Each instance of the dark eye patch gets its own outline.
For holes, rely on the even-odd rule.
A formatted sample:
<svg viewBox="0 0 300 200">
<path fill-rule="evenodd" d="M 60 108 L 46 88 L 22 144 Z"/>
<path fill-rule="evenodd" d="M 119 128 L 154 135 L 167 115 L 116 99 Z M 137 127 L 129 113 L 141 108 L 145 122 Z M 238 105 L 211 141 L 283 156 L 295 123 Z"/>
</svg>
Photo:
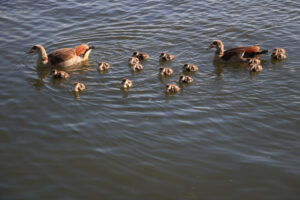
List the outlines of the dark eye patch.
<svg viewBox="0 0 300 200">
<path fill-rule="evenodd" d="M 217 42 L 215 41 L 212 43 L 215 45 L 217 45 Z"/>
</svg>

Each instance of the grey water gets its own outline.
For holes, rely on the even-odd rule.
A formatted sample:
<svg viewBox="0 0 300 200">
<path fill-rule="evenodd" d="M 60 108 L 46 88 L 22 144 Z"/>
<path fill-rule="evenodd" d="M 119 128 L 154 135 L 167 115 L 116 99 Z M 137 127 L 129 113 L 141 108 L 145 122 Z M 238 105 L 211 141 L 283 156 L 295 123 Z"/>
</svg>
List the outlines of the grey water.
<svg viewBox="0 0 300 200">
<path fill-rule="evenodd" d="M 269 0 L 255 1 L 158 1 L 154 0 L 142 1 L 129 0 L 119 1 L 29 1 L 0 1 L 0 8 L 0 189 L 0 199 L 145 199 L 207 199 L 211 200 L 218 199 L 230 200 L 234 199 L 295 200 L 300 198 L 300 48 L 300 3 L 296 1 L 273 1 Z M 27 55 L 27 51 L 35 44 L 42 44 L 48 53 L 60 48 L 75 46 L 86 42 L 96 47 L 90 55 L 88 63 L 66 69 L 70 75 L 70 79 L 58 81 L 51 78 L 49 69 L 36 66 L 36 55 Z M 260 73 L 249 73 L 246 68 L 229 65 L 220 66 L 212 64 L 213 50 L 206 49 L 214 39 L 223 40 L 225 48 L 258 44 L 270 54 L 261 56 L 263 69 Z M 177 83 L 184 63 L 197 64 L 199 72 L 191 75 L 195 83 L 182 87 L 178 94 L 167 96 L 164 92 L 166 83 Z M 149 53 L 150 59 L 143 62 L 144 70 L 133 75 L 128 68 L 128 59 L 135 50 Z M 174 70 L 173 76 L 159 79 L 158 70 L 162 64 L 157 60 L 162 51 L 174 54 L 174 61 L 164 64 Z M 271 62 L 270 53 L 274 47 L 286 48 L 288 58 L 282 62 Z M 72 91 L 72 86 L 75 81 L 83 82 L 88 89 L 77 96 Z M 107 73 L 101 74 L 97 71 L 97 61 L 110 62 L 111 68 Z M 120 82 L 125 76 L 133 81 L 133 87 L 127 92 L 120 89 Z"/>
</svg>

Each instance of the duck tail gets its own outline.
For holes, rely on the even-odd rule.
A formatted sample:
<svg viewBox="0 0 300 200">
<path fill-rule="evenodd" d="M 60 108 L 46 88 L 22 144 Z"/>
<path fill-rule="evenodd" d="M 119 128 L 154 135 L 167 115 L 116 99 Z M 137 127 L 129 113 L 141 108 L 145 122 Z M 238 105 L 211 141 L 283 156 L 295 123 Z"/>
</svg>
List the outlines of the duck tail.
<svg viewBox="0 0 300 200">
<path fill-rule="evenodd" d="M 261 50 L 261 51 L 257 53 L 259 54 L 267 54 L 268 52 L 268 50 Z"/>
</svg>

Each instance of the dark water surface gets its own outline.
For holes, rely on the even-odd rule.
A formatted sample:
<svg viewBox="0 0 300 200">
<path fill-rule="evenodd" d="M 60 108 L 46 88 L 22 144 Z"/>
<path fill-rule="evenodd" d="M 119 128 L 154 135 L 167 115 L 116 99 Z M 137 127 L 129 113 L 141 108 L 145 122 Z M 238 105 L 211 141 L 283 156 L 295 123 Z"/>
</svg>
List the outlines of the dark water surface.
<svg viewBox="0 0 300 200">
<path fill-rule="evenodd" d="M 0 199 L 153 199 L 157 200 L 176 199 L 236 199 L 253 200 L 300 199 L 300 75 L 300 3 L 296 1 L 227 1 L 223 3 L 216 1 L 143 1 L 126 0 L 93 2 L 81 1 L 1 1 L 0 6 L 0 111 Z M 262 57 L 263 72 L 251 75 L 244 67 L 224 66 L 214 66 L 212 62 L 213 51 L 205 50 L 213 39 L 222 39 L 226 48 L 261 43 L 262 48 L 271 50 L 275 47 L 285 47 L 288 57 L 284 62 L 272 63 L 269 54 Z M 35 44 L 42 44 L 49 53 L 58 48 L 74 46 L 86 42 L 97 47 L 90 55 L 89 64 L 68 68 L 70 79 L 63 81 L 55 81 L 48 75 L 49 69 L 37 68 L 35 64 L 36 56 L 24 54 Z M 183 88 L 178 95 L 168 96 L 164 93 L 165 83 L 177 83 L 182 66 L 187 62 L 199 65 L 199 72 L 192 75 L 196 82 Z M 134 50 L 146 51 L 150 56 L 149 61 L 143 63 L 144 71 L 132 75 L 126 62 Z M 172 77 L 164 79 L 158 78 L 159 54 L 163 51 L 174 54 L 176 60 L 166 65 L 173 68 L 175 73 Z M 88 88 L 77 97 L 71 92 L 74 81 L 82 81 Z M 128 93 L 119 89 L 122 77 L 129 77 L 135 84 Z M 108 73 L 99 74 L 96 69 L 98 60 L 109 62 L 112 68 Z"/>
</svg>

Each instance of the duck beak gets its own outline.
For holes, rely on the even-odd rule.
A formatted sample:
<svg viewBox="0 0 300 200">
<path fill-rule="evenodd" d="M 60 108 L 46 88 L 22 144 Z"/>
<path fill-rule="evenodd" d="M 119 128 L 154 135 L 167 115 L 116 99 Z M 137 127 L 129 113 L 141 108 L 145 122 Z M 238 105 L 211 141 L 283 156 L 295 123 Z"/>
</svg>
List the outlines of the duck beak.
<svg viewBox="0 0 300 200">
<path fill-rule="evenodd" d="M 90 46 L 89 49 L 95 49 L 95 46 Z"/>
<path fill-rule="evenodd" d="M 212 44 L 211 43 L 207 49 L 208 50 L 209 50 L 215 46 Z"/>
<path fill-rule="evenodd" d="M 33 50 L 31 49 L 25 53 L 29 54 L 33 53 Z"/>
</svg>

